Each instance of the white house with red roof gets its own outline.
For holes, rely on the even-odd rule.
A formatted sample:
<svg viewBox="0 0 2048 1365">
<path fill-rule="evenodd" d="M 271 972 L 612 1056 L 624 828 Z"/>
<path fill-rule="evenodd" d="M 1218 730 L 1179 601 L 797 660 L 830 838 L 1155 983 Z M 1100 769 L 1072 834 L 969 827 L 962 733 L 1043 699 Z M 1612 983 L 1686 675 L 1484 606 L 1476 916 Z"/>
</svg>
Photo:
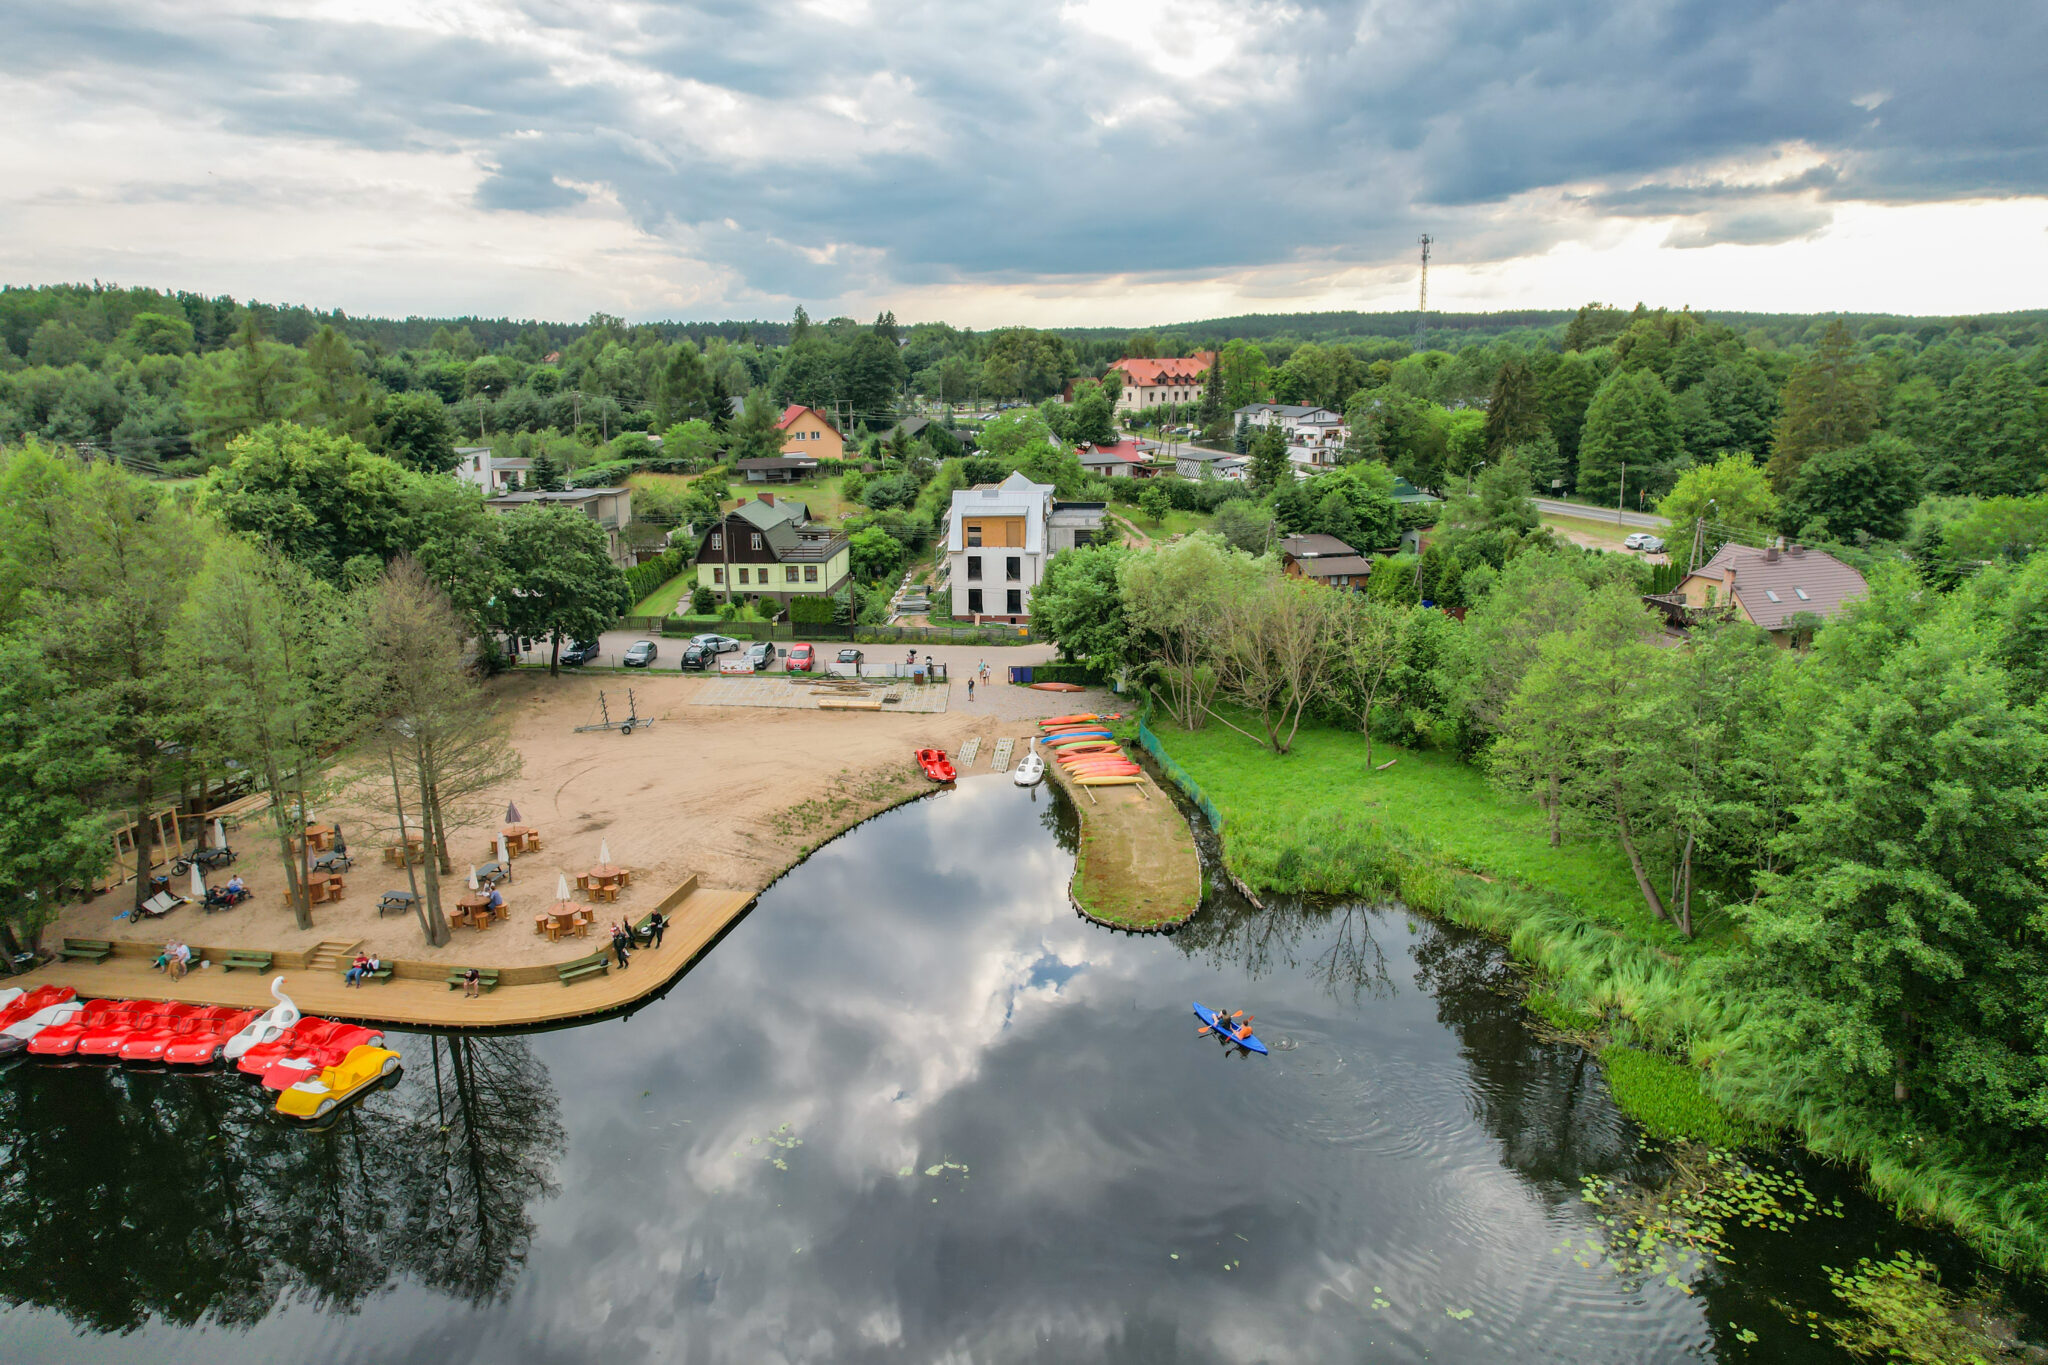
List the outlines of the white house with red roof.
<svg viewBox="0 0 2048 1365">
<path fill-rule="evenodd" d="M 844 438 L 830 420 L 813 408 L 804 405 L 790 404 L 775 425 L 783 434 L 783 455 L 788 456 L 840 459 L 844 452 Z"/>
<path fill-rule="evenodd" d="M 1121 372 L 1125 381 L 1116 407 L 1119 412 L 1135 411 L 1165 405 L 1199 401 L 1205 376 L 1217 358 L 1214 351 L 1203 351 L 1184 358 L 1123 358 L 1108 367 Z"/>
<path fill-rule="evenodd" d="M 1084 469 L 1091 474 L 1108 478 L 1151 477 L 1156 472 L 1149 453 L 1154 447 L 1152 443 L 1129 437 L 1110 444 L 1083 444 L 1077 447 L 1077 455 Z"/>
</svg>

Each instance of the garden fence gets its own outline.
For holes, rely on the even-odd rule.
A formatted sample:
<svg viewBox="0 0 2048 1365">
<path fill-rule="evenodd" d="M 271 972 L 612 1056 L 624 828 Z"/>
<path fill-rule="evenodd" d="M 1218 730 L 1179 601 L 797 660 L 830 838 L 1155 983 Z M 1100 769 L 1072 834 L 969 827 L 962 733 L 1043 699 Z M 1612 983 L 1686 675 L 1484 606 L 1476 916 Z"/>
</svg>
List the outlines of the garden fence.
<svg viewBox="0 0 2048 1365">
<path fill-rule="evenodd" d="M 1158 737 L 1148 725 L 1153 706 L 1151 694 L 1147 692 L 1139 720 L 1138 734 L 1141 745 L 1159 764 L 1166 773 L 1199 808 L 1219 836 L 1224 826 L 1223 817 L 1193 777 L 1176 761 L 1166 753 Z"/>
</svg>

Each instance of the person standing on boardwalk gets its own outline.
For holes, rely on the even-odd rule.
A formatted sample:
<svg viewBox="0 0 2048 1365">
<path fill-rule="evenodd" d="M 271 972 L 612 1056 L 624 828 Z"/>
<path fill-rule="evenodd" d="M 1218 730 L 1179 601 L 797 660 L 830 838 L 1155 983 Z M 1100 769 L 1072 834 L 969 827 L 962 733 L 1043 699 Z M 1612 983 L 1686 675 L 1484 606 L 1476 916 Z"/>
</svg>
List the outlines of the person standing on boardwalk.
<svg viewBox="0 0 2048 1365">
<path fill-rule="evenodd" d="M 648 928 L 651 939 L 651 946 L 657 948 L 661 945 L 663 935 L 668 924 L 667 917 L 657 910 L 649 917 Z"/>
<path fill-rule="evenodd" d="M 629 957 L 627 933 L 618 922 L 612 924 L 612 943 L 618 967 L 622 970 L 629 966 Z"/>
</svg>

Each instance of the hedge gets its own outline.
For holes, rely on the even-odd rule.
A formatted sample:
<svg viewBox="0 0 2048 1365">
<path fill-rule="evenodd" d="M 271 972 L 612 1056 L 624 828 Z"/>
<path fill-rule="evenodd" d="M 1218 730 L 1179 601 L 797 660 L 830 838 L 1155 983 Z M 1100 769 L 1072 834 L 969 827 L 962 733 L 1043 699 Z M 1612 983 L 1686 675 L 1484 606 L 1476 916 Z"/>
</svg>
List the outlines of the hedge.
<svg viewBox="0 0 2048 1365">
<path fill-rule="evenodd" d="M 688 565 L 688 551 L 682 547 L 674 547 L 656 557 L 625 570 L 625 577 L 634 602 L 638 602 L 670 579 L 683 572 Z"/>
<path fill-rule="evenodd" d="M 1030 665 L 1033 682 L 1056 682 L 1089 685 L 1101 685 L 1105 680 L 1104 672 L 1099 665 L 1088 662 L 1048 662 Z"/>
</svg>

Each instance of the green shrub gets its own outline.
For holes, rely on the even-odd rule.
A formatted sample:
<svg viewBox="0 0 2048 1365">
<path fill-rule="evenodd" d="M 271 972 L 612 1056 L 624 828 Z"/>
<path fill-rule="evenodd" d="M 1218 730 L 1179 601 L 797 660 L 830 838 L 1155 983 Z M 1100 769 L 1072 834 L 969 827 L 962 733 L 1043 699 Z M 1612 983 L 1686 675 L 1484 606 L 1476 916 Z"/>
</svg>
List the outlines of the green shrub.
<svg viewBox="0 0 2048 1365">
<path fill-rule="evenodd" d="M 1667 1140 L 1694 1140 L 1722 1147 L 1740 1146 L 1751 1135 L 1722 1111 L 1701 1088 L 1697 1071 L 1661 1055 L 1618 1044 L 1607 1047 L 1601 1054 L 1610 1088 L 1618 1104 L 1652 1136 Z"/>
<path fill-rule="evenodd" d="M 688 564 L 688 551 L 681 547 L 675 547 L 652 559 L 625 570 L 625 577 L 634 600 L 639 601 L 684 570 Z"/>
<path fill-rule="evenodd" d="M 1099 665 L 1085 662 L 1050 662 L 1032 666 L 1032 681 L 1037 682 L 1058 682 L 1085 685 L 1101 685 L 1104 681 L 1104 674 Z"/>
</svg>

